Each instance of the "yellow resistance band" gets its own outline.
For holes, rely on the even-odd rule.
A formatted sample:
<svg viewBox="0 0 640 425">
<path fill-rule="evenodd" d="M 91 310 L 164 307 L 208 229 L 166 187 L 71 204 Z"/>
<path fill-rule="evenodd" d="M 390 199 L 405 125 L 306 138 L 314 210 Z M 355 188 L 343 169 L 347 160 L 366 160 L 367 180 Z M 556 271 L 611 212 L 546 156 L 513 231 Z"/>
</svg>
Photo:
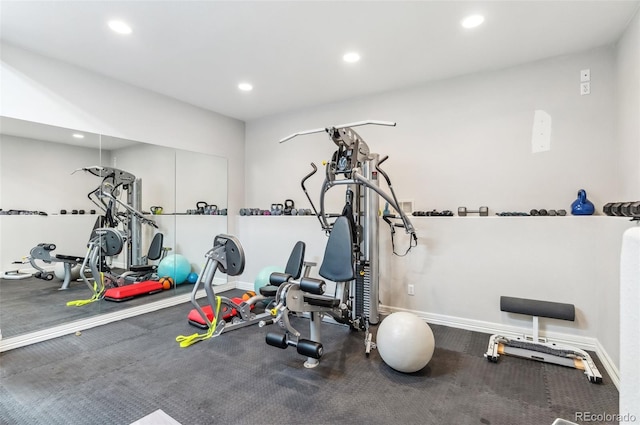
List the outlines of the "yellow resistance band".
<svg viewBox="0 0 640 425">
<path fill-rule="evenodd" d="M 94 302 L 100 300 L 105 289 L 104 284 L 104 275 L 101 271 L 99 279 L 99 285 L 97 280 L 94 279 L 93 290 L 94 294 L 90 299 L 70 301 L 65 304 L 68 306 L 83 306 Z"/>
<path fill-rule="evenodd" d="M 181 335 L 176 338 L 176 342 L 179 342 L 181 348 L 185 348 L 198 342 L 208 339 L 212 337 L 216 329 L 217 325 L 217 320 L 219 316 L 221 302 L 221 298 L 218 296 L 216 296 L 216 307 L 215 311 L 214 316 L 211 322 L 211 325 L 206 333 L 200 334 L 196 333 L 188 336 Z"/>
</svg>

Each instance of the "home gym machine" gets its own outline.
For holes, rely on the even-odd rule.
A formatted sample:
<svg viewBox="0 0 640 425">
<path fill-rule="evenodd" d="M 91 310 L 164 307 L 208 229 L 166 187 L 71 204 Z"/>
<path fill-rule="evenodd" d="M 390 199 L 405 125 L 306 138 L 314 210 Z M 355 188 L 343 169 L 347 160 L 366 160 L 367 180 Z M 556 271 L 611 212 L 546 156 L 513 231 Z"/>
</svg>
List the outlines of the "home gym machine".
<svg viewBox="0 0 640 425">
<path fill-rule="evenodd" d="M 122 224 L 126 242 L 126 265 L 127 271 L 133 265 L 142 264 L 143 259 L 141 246 L 142 234 L 141 225 L 146 224 L 158 229 L 155 221 L 144 216 L 141 211 L 142 180 L 131 173 L 116 168 L 101 166 L 91 166 L 78 169 L 73 172 L 84 171 L 98 177 L 102 178 L 100 185 L 88 194 L 88 198 L 104 212 L 104 227 L 115 228 Z M 122 190 L 126 195 L 126 203 L 119 199 Z"/>
<path fill-rule="evenodd" d="M 267 333 L 266 343 L 281 348 L 296 346 L 299 353 L 308 356 L 305 367 L 315 367 L 322 353 L 322 345 L 320 339 L 320 324 L 326 314 L 339 323 L 349 325 L 352 329 L 365 331 L 365 351 L 367 355 L 375 345 L 368 327 L 379 323 L 379 220 L 379 198 L 384 199 L 397 214 L 384 214 L 383 219 L 390 226 L 393 254 L 404 256 L 417 244 L 416 232 L 409 218 L 400 206 L 388 175 L 380 167 L 389 157 L 370 152 L 368 145 L 352 128 L 365 125 L 395 126 L 394 122 L 374 121 L 365 121 L 353 123 L 299 132 L 282 139 L 280 144 L 300 135 L 326 132 L 337 147 L 325 169 L 325 179 L 320 192 L 319 209 L 313 202 L 305 186 L 306 181 L 318 171 L 316 165 L 311 163 L 313 170 L 302 179 L 301 186 L 322 228 L 330 236 L 319 273 L 321 277 L 336 283 L 333 296 L 324 294 L 326 283 L 320 279 L 303 278 L 298 281 L 289 276 L 277 273 L 271 274 L 271 284 L 280 286 L 276 296 L 276 307 L 271 310 L 273 318 L 263 323 L 268 324 L 279 322 L 286 328 L 285 334 Z M 325 208 L 325 196 L 327 191 L 336 186 L 346 186 L 345 204 L 341 214 L 329 214 Z M 309 313 L 311 320 L 310 340 L 302 340 L 298 331 L 292 327 L 287 317 L 291 313 Z M 395 251 L 394 235 L 396 227 L 404 228 L 409 237 L 409 245 L 405 253 L 399 254 Z M 383 176 L 389 189 L 389 194 L 379 187 L 379 175 Z"/>
<path fill-rule="evenodd" d="M 145 265 L 148 258 L 159 259 L 162 252 L 162 235 L 156 233 L 149 252 L 158 252 L 153 256 L 143 257 L 141 248 L 142 232 L 142 223 L 157 228 L 156 222 L 140 213 L 141 203 L 142 181 L 131 173 L 116 168 L 101 166 L 91 166 L 75 170 L 87 172 L 102 179 L 99 186 L 88 194 L 88 198 L 103 211 L 102 225 L 95 228 L 89 242 L 89 249 L 80 272 L 82 278 L 93 292 L 92 299 L 68 303 L 71 305 L 82 305 L 103 298 L 114 301 L 122 301 L 139 295 L 157 292 L 163 287 L 156 282 L 147 281 L 134 286 L 125 284 L 133 283 L 136 279 L 120 279 L 111 273 L 104 260 L 105 257 L 119 255 L 126 244 L 126 276 L 140 272 L 149 272 L 152 268 L 145 268 L 136 270 L 137 266 Z M 95 283 L 91 283 L 85 273 L 86 269 L 90 269 Z M 126 196 L 126 203 L 119 199 L 123 190 Z M 113 292 L 105 291 L 107 286 L 112 286 Z M 116 228 L 122 223 L 122 231 Z M 118 288 L 127 286 L 126 290 Z M 109 285 L 104 285 L 106 279 Z"/>
</svg>

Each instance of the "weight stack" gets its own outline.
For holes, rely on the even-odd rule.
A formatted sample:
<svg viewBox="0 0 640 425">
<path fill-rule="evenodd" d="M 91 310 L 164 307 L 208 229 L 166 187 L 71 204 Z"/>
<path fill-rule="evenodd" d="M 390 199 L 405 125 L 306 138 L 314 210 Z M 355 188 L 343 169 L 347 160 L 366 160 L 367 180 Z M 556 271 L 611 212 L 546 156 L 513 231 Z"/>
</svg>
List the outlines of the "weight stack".
<svg viewBox="0 0 640 425">
<path fill-rule="evenodd" d="M 356 264 L 355 295 L 355 318 L 364 318 L 368 320 L 371 307 L 371 272 L 369 262 L 359 262 Z"/>
</svg>

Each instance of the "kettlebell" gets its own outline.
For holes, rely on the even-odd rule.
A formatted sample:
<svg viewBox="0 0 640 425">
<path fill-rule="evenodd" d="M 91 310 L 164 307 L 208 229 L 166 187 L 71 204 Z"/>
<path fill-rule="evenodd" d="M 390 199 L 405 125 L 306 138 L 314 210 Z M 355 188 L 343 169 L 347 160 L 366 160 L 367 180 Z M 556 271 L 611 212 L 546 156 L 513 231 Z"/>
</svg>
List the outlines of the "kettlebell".
<svg viewBox="0 0 640 425">
<path fill-rule="evenodd" d="M 284 215 L 292 215 L 292 211 L 295 207 L 295 204 L 293 200 L 289 199 L 288 199 L 284 201 L 284 209 L 283 211 Z"/>
<path fill-rule="evenodd" d="M 586 192 L 583 188 L 578 191 L 578 197 L 571 205 L 571 211 L 572 215 L 593 215 L 595 210 L 593 203 L 588 200 Z"/>
<path fill-rule="evenodd" d="M 208 203 L 203 201 L 199 201 L 196 203 L 196 207 L 195 214 L 205 214 L 205 208 L 206 208 L 210 205 L 206 204 Z"/>
</svg>

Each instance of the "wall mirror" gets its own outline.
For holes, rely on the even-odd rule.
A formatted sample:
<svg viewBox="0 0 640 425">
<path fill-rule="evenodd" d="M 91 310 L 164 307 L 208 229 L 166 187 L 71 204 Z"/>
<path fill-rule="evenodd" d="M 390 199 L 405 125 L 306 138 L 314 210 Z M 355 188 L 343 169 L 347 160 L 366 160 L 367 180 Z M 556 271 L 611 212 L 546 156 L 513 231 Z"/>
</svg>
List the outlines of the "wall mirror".
<svg viewBox="0 0 640 425">
<path fill-rule="evenodd" d="M 55 245 L 51 255 L 85 258 L 98 215 L 104 215 L 102 210 L 92 202 L 90 194 L 101 188 L 102 177 L 91 173 L 93 167 L 122 170 L 134 176 L 137 181 L 135 195 L 121 189 L 112 194 L 123 204 L 116 209 L 121 218 L 116 229 L 122 230 L 130 212 L 125 205 L 135 207 L 143 214 L 138 225 L 137 247 L 131 248 L 129 238 L 124 238 L 122 251 L 105 259 L 106 271 L 110 271 L 108 278 L 120 279 L 130 264 L 139 263 L 139 258 L 146 256 L 156 233 L 162 233 L 163 256 L 178 255 L 189 263 L 190 272 L 198 274 L 205 262 L 205 253 L 211 248 L 214 235 L 227 232 L 227 216 L 223 214 L 227 207 L 227 158 L 154 145 L 9 118 L 0 116 L 0 270 L 5 278 L 0 279 L 0 327 L 5 344 L 9 338 L 53 328 L 66 324 L 157 304 L 162 300 L 188 297 L 193 287 L 188 281 L 163 291 L 120 302 L 101 300 L 77 306 L 66 303 L 91 299 L 92 291 L 81 277 L 76 281 L 78 266 L 72 274 L 73 280 L 63 290 L 64 264 L 60 261 L 46 262 L 36 258 L 36 263 L 54 274 L 52 281 L 31 276 L 36 272 L 28 261 L 33 248 L 40 244 Z M 216 275 L 217 284 L 227 283 L 226 275 Z M 121 279 L 116 284 L 125 285 L 130 283 Z M 158 264 L 161 259 L 149 263 Z M 92 278 L 88 270 L 85 275 Z"/>
</svg>

